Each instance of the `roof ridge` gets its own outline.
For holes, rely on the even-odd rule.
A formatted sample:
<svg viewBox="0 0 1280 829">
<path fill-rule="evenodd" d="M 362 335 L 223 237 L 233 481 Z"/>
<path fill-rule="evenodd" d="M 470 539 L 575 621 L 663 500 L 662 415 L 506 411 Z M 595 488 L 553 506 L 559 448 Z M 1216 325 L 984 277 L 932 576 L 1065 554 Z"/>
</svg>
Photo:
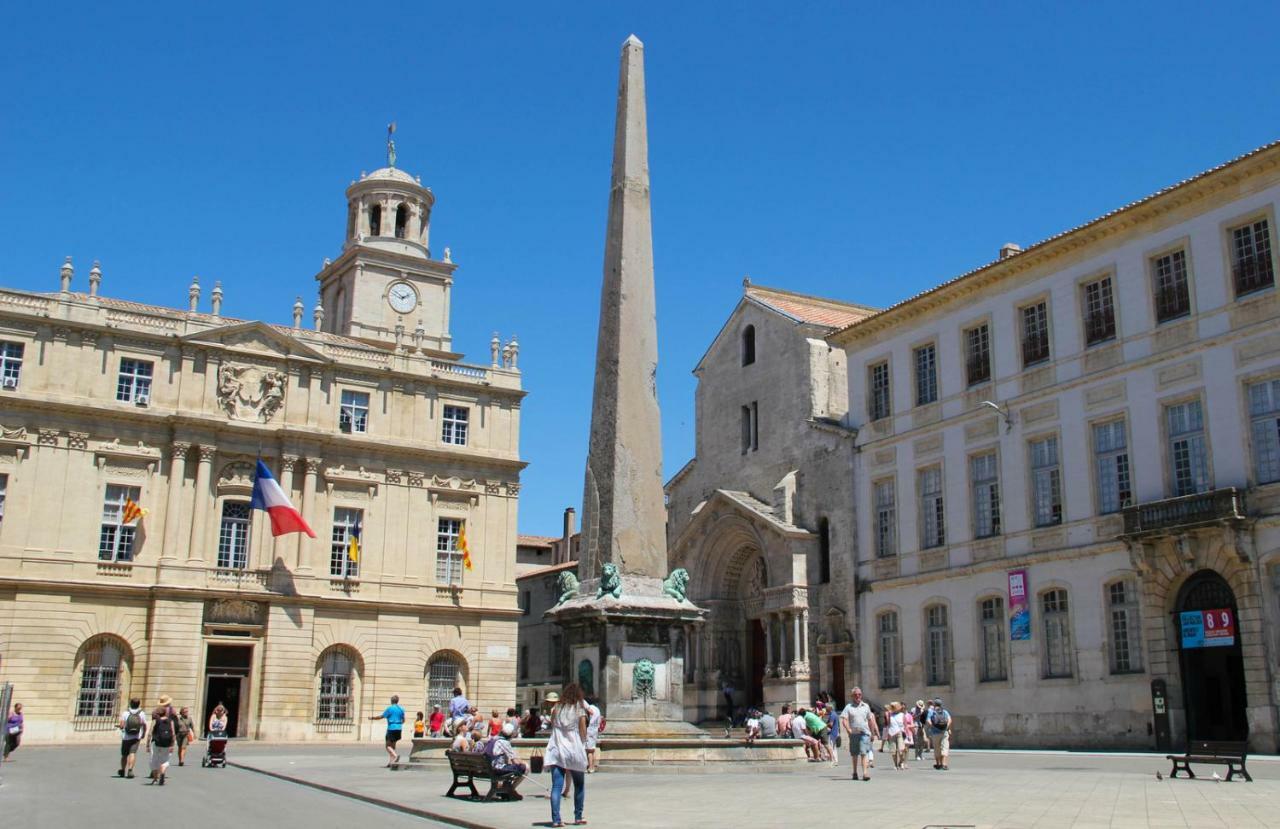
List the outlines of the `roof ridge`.
<svg viewBox="0 0 1280 829">
<path fill-rule="evenodd" d="M 745 291 L 748 295 L 755 291 L 760 291 L 792 297 L 798 299 L 817 302 L 873 312 L 880 310 L 875 307 L 834 298 L 802 293 L 786 289 L 752 283 L 746 287 Z"/>
</svg>

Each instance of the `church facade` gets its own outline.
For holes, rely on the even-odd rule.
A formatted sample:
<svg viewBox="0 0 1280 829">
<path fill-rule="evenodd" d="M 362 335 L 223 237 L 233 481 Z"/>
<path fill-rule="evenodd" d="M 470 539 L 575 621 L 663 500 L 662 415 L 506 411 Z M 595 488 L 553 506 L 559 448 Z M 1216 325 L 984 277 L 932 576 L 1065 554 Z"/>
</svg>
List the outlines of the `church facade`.
<svg viewBox="0 0 1280 829">
<path fill-rule="evenodd" d="M 517 343 L 492 341 L 490 361 L 473 366 L 452 350 L 448 311 L 456 266 L 427 247 L 432 192 L 403 171 L 390 166 L 363 176 L 348 189 L 349 218 L 342 253 L 318 273 L 319 301 L 309 313 L 298 300 L 290 327 L 224 317 L 220 285 L 202 308 L 202 286 L 192 280 L 185 309 L 108 298 L 96 262 L 82 292 L 70 261 L 62 267 L 60 291 L 45 293 L 0 289 L 0 675 L 25 707 L 29 740 L 116 739 L 115 718 L 132 696 L 151 706 L 165 693 L 202 723 L 219 701 L 230 709 L 233 735 L 266 739 L 367 739 L 379 729 L 367 720 L 395 693 L 410 712 L 448 699 L 458 684 L 482 707 L 507 706 L 514 697 L 517 607 L 515 581 L 521 389 Z M 260 457 L 316 534 L 272 537 L 265 513 L 249 509 L 254 465 Z M 475 567 L 463 566 L 464 544 Z"/>
<path fill-rule="evenodd" d="M 750 402 L 737 446 L 725 408 L 751 366 L 727 345 L 718 369 L 699 368 L 698 457 L 668 483 L 673 543 L 684 549 L 691 572 L 705 571 L 695 602 L 721 596 L 750 607 L 756 594 L 790 593 L 806 626 L 799 631 L 801 657 L 810 654 L 792 699 L 860 684 L 875 703 L 942 696 L 955 717 L 957 744 L 1043 747 L 1165 748 L 1192 739 L 1248 740 L 1252 751 L 1276 751 L 1280 699 L 1280 300 L 1276 288 L 1275 204 L 1280 200 L 1280 145 L 1273 144 L 1021 251 L 1011 244 L 999 259 L 889 308 L 864 315 L 823 338 L 846 369 L 842 409 L 829 415 L 856 435 L 841 459 L 819 460 L 827 432 L 805 412 L 771 424 Z M 771 678 L 778 673 L 777 652 L 755 644 L 740 658 L 711 651 L 694 679 L 704 687 L 723 685 L 727 675 L 743 702 L 770 698 Z M 745 317 L 741 303 L 716 343 L 736 343 L 740 351 L 754 337 L 756 361 L 775 356 L 802 378 L 815 364 L 777 346 L 760 355 L 759 322 Z M 722 548 L 750 563 L 756 557 L 749 534 L 730 528 L 776 524 L 755 572 L 719 575 Z M 830 583 L 800 592 L 799 578 L 830 558 Z M 748 616 L 729 627 L 746 643 L 762 638 Z M 765 454 L 766 440 L 779 448 L 777 461 Z M 771 390 L 786 371 L 769 372 Z"/>
</svg>

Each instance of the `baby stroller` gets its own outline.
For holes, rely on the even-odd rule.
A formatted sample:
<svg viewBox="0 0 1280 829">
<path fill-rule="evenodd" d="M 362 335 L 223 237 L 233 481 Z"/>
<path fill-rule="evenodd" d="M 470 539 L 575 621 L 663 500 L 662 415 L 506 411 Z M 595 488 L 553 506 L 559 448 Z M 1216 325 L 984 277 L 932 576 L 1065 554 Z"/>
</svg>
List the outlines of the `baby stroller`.
<svg viewBox="0 0 1280 829">
<path fill-rule="evenodd" d="M 228 739 L 225 730 L 216 730 L 209 733 L 207 741 L 206 753 L 201 761 L 202 767 L 210 767 L 225 768 L 226 762 L 226 747 Z"/>
</svg>

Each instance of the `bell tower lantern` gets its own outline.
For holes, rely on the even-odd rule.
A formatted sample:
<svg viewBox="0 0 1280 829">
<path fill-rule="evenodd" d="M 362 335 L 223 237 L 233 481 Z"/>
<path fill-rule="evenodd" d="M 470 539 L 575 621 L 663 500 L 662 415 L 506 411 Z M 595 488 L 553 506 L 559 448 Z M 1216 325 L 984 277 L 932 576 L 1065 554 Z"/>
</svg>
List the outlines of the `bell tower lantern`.
<svg viewBox="0 0 1280 829">
<path fill-rule="evenodd" d="M 449 328 L 450 295 L 455 264 L 432 259 L 429 244 L 430 217 L 435 195 L 417 178 L 395 167 L 395 152 L 389 129 L 387 166 L 362 176 L 345 190 L 348 203 L 345 241 L 340 257 L 326 263 L 316 277 L 325 311 L 322 331 L 391 346 L 396 345 L 396 331 L 422 331 L 421 348 L 441 356 L 452 356 Z"/>
</svg>

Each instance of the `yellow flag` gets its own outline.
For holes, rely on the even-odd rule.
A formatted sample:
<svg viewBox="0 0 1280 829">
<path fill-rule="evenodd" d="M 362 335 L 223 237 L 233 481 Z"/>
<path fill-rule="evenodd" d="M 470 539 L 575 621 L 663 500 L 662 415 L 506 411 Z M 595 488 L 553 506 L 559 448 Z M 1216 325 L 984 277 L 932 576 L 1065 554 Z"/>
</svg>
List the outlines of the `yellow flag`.
<svg viewBox="0 0 1280 829">
<path fill-rule="evenodd" d="M 460 529 L 457 545 L 458 550 L 462 551 L 462 561 L 465 568 L 468 571 L 473 569 L 473 564 L 466 538 L 465 523 Z"/>
</svg>

